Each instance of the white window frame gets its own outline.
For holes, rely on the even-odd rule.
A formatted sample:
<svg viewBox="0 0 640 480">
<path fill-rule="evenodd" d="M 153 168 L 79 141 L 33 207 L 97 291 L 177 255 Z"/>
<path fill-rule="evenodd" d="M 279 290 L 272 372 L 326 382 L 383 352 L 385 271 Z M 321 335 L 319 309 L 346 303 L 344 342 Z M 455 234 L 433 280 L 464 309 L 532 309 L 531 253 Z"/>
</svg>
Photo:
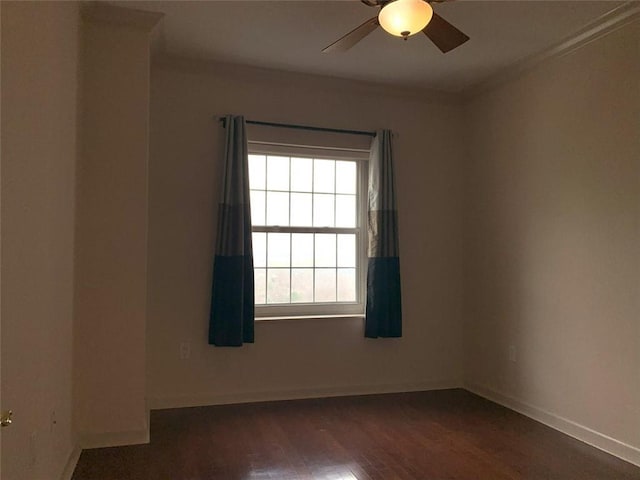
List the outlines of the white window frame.
<svg viewBox="0 0 640 480">
<path fill-rule="evenodd" d="M 266 320 L 276 318 L 314 318 L 343 316 L 350 317 L 364 315 L 366 291 L 367 249 L 367 226 L 368 150 L 320 147 L 299 145 L 286 145 L 263 142 L 249 141 L 248 150 L 249 155 L 273 155 L 306 158 L 317 158 L 342 161 L 352 161 L 356 163 L 357 175 L 356 208 L 356 228 L 326 227 L 291 227 L 252 225 L 252 232 L 279 233 L 348 233 L 356 235 L 356 302 L 265 304 L 255 304 L 255 320 Z"/>
</svg>

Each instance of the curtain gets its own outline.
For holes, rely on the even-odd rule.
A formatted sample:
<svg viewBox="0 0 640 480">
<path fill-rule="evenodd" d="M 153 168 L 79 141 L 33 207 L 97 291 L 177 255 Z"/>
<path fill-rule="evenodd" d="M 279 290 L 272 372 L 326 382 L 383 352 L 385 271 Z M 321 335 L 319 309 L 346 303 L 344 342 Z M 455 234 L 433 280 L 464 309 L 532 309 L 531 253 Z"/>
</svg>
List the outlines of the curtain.
<svg viewBox="0 0 640 480">
<path fill-rule="evenodd" d="M 229 116 L 225 117 L 226 135 L 222 194 L 218 209 L 217 238 L 213 271 L 213 277 L 209 332 L 209 343 L 218 346 L 240 346 L 245 342 L 254 342 L 254 280 L 249 191 L 248 152 L 245 119 L 241 116 Z"/>
<path fill-rule="evenodd" d="M 365 325 L 365 337 L 373 338 L 382 337 L 402 337 L 401 292 L 398 244 L 398 233 L 396 200 L 391 141 L 392 135 L 389 130 L 377 131 L 372 146 L 369 167 L 368 196 L 368 254 L 367 293 Z"/>
</svg>

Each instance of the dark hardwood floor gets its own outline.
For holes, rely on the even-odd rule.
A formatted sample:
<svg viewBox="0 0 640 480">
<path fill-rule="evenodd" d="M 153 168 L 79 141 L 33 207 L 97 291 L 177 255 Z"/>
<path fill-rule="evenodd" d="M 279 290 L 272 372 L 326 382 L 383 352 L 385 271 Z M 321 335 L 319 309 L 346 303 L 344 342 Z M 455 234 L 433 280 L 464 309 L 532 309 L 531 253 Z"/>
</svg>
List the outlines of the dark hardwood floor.
<svg viewBox="0 0 640 480">
<path fill-rule="evenodd" d="M 73 480 L 127 480 L 131 479 L 186 480 L 216 479 L 225 480 L 393 480 L 397 479 L 436 480 L 470 479 L 479 480 L 521 479 L 542 480 L 614 480 L 640 479 L 640 469 L 523 416 L 462 390 L 441 391 L 275 402 L 153 411 L 151 415 L 151 443 L 146 445 L 88 450 L 82 453 Z"/>
</svg>

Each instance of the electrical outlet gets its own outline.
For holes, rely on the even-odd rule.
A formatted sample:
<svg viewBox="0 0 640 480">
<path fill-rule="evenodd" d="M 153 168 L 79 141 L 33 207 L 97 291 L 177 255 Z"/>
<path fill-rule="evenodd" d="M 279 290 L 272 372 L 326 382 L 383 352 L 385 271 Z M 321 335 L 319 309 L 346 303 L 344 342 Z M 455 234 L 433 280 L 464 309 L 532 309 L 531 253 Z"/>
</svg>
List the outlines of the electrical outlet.
<svg viewBox="0 0 640 480">
<path fill-rule="evenodd" d="M 514 345 L 510 345 L 508 349 L 509 360 L 510 362 L 515 363 L 517 362 L 517 353 L 516 348 Z"/>
<path fill-rule="evenodd" d="M 190 356 L 191 351 L 190 342 L 181 342 L 180 345 L 180 359 L 185 360 L 189 358 Z"/>
<path fill-rule="evenodd" d="M 57 420 L 56 411 L 54 410 L 52 410 L 50 414 L 50 432 L 53 433 L 57 424 Z"/>
</svg>

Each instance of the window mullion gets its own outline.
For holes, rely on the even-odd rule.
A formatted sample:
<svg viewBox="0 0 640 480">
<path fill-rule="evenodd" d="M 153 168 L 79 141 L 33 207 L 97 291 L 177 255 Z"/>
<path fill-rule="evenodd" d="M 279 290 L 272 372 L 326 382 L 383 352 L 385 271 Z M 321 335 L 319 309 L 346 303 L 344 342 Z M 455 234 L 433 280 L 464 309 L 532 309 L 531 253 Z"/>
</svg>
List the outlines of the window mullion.
<svg viewBox="0 0 640 480">
<path fill-rule="evenodd" d="M 265 224 L 267 224 L 268 204 L 268 183 L 267 185 L 268 177 L 268 161 L 269 157 L 265 155 L 265 182 L 264 186 L 265 190 L 264 195 L 265 195 L 264 200 L 264 218 Z"/>
<path fill-rule="evenodd" d="M 316 159 L 314 157 L 311 161 L 312 165 L 311 174 L 311 181 L 312 209 L 311 213 L 312 217 L 311 225 L 315 227 L 315 163 Z M 312 252 L 313 256 L 312 281 L 312 300 L 315 304 L 316 297 L 315 293 L 316 275 L 315 261 L 316 253 L 316 235 L 315 230 L 312 237 L 313 239 L 313 248 Z"/>
<path fill-rule="evenodd" d="M 315 191 L 314 187 L 315 165 L 315 159 L 312 159 L 311 162 L 312 167 L 311 172 L 311 187 L 312 203 L 311 220 L 312 218 L 311 225 L 314 226 L 315 224 L 315 220 L 314 216 L 315 212 Z"/>
<path fill-rule="evenodd" d="M 269 303 L 268 301 L 268 297 L 269 289 L 268 291 L 269 283 L 268 279 L 269 275 L 269 234 L 265 232 L 265 305 Z"/>
<path fill-rule="evenodd" d="M 251 231 L 255 232 L 288 233 L 319 233 L 354 234 L 359 232 L 359 228 L 342 228 L 324 227 L 320 228 L 306 227 L 293 227 L 271 226 L 253 226 Z"/>
<path fill-rule="evenodd" d="M 292 235 L 293 234 L 289 233 L 289 303 L 293 302 L 292 301 L 292 241 Z M 291 208 L 292 204 L 291 199 L 291 157 L 289 157 L 288 166 L 289 164 L 289 186 L 288 184 L 289 192 L 289 221 L 288 223 L 291 227 Z"/>
<path fill-rule="evenodd" d="M 335 272 L 335 295 L 336 303 L 338 300 L 338 234 L 334 234 L 335 242 L 335 253 L 336 251 L 335 260 L 334 270 Z"/>
<path fill-rule="evenodd" d="M 333 176 L 334 188 L 333 192 L 334 200 L 334 209 L 333 226 L 336 227 L 337 223 L 337 174 L 336 176 L 337 163 L 335 160 L 333 163 Z M 338 242 L 337 244 L 338 234 L 334 232 L 335 246 L 335 260 L 334 269 L 335 281 L 334 285 L 335 299 L 336 303 L 338 300 L 338 272 L 337 268 L 338 260 Z"/>
</svg>

